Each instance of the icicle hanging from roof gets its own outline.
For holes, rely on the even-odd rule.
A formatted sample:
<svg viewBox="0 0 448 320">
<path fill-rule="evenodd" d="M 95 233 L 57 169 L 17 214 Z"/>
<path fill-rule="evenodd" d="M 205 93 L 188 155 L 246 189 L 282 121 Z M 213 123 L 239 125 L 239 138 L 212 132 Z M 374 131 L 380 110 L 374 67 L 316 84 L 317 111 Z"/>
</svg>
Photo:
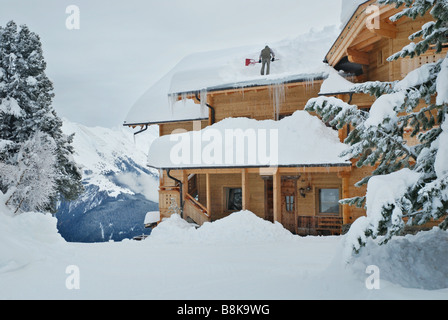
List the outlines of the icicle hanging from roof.
<svg viewBox="0 0 448 320">
<path fill-rule="evenodd" d="M 279 120 L 279 118 L 281 106 L 285 101 L 286 100 L 285 93 L 285 88 L 284 83 L 280 82 L 274 84 L 269 87 L 269 92 L 271 100 L 272 98 L 273 104 L 273 110 L 274 120 Z"/>
</svg>

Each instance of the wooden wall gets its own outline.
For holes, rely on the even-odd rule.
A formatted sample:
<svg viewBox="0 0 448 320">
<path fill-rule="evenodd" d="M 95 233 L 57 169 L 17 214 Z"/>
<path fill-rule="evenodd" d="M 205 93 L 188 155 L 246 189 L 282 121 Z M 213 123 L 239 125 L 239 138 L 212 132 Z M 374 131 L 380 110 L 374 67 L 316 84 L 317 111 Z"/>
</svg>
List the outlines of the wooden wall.
<svg viewBox="0 0 448 320">
<path fill-rule="evenodd" d="M 304 174 L 298 179 L 297 188 L 297 214 L 301 216 L 313 216 L 319 214 L 318 203 L 318 190 L 321 188 L 340 188 L 340 196 L 342 196 L 342 180 L 338 177 L 337 173 L 313 173 L 311 174 Z M 305 189 L 310 185 L 311 190 L 305 193 L 305 197 L 302 197 L 299 191 L 301 187 Z"/>
<path fill-rule="evenodd" d="M 297 182 L 296 215 L 311 216 L 318 214 L 318 192 L 319 188 L 339 188 L 341 197 L 342 197 L 342 180 L 337 173 L 310 173 L 301 175 Z M 211 204 L 212 220 L 216 220 L 231 214 L 231 211 L 226 211 L 226 197 L 225 188 L 239 188 L 242 184 L 242 178 L 241 174 L 211 174 L 210 179 L 212 202 Z M 265 218 L 266 211 L 265 204 L 265 181 L 259 174 L 253 173 L 249 173 L 249 205 L 248 209 L 261 218 Z M 199 174 L 198 179 L 198 188 L 199 200 L 203 205 L 207 205 L 206 201 L 205 174 Z M 309 185 L 312 189 L 305 193 L 305 197 L 302 197 L 299 192 L 300 188 L 306 189 Z M 359 175 L 353 178 L 360 178 Z M 342 206 L 340 214 L 342 215 Z M 357 193 L 361 194 L 361 190 Z"/>
<path fill-rule="evenodd" d="M 226 195 L 225 188 L 240 188 L 242 185 L 242 178 L 241 174 L 210 174 L 210 181 L 212 202 L 211 204 L 212 220 L 217 220 L 231 214 L 231 211 L 226 211 Z M 254 174 L 248 174 L 249 180 L 249 209 L 259 217 L 263 218 L 265 217 L 264 196 L 264 181 L 259 174 Z M 206 187 L 205 174 L 199 174 L 198 185 L 199 202 L 205 205 L 207 204 L 206 197 Z"/>
<path fill-rule="evenodd" d="M 396 22 L 397 32 L 395 39 L 390 39 L 384 38 L 375 44 L 369 54 L 369 66 L 365 70 L 367 74 L 364 80 L 369 81 L 394 81 L 403 79 L 409 72 L 427 63 L 435 62 L 446 56 L 447 51 L 445 48 L 441 54 L 435 54 L 435 50 L 429 50 L 424 54 L 418 57 L 411 58 L 402 58 L 388 63 L 386 59 L 403 48 L 411 42 L 408 37 L 412 34 L 420 30 L 422 25 L 432 20 L 430 14 L 424 17 L 420 17 L 414 20 L 403 18 Z M 419 38 L 414 41 L 419 41 Z"/>
<path fill-rule="evenodd" d="M 191 121 L 173 122 L 163 123 L 159 124 L 159 136 L 169 135 L 171 134 L 176 130 L 182 130 L 191 131 L 204 128 L 208 125 L 208 120 L 199 120 L 195 121 Z"/>
<path fill-rule="evenodd" d="M 208 93 L 209 102 L 215 109 L 215 116 L 216 122 L 228 117 L 248 117 L 259 120 L 274 119 L 275 114 L 274 109 L 276 102 L 275 94 L 279 94 L 280 107 L 279 112 L 280 115 L 289 115 L 298 110 L 303 110 L 308 100 L 313 97 L 317 97 L 323 80 L 316 80 L 302 83 L 279 85 L 280 86 L 265 87 L 257 89 L 236 90 L 225 93 Z"/>
<path fill-rule="evenodd" d="M 349 197 L 365 196 L 366 194 L 367 188 L 366 184 L 360 187 L 354 185 L 361 180 L 366 176 L 370 175 L 374 169 L 374 168 L 370 166 L 366 166 L 361 168 L 354 166 L 348 179 L 348 190 L 346 191 Z M 347 211 L 348 209 L 348 221 L 344 221 L 347 223 L 352 223 L 358 218 L 367 214 L 364 208 L 358 208 L 355 206 L 351 206 L 345 205 Z"/>
</svg>

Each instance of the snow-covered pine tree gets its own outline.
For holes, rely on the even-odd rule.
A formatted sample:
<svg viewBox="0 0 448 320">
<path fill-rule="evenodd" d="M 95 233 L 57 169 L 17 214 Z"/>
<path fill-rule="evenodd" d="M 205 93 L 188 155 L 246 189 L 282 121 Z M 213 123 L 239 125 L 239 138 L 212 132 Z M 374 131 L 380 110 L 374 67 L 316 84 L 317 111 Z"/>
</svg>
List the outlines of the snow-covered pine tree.
<svg viewBox="0 0 448 320">
<path fill-rule="evenodd" d="M 324 121 L 340 128 L 349 123 L 353 128 L 345 141 L 349 146 L 344 153 L 357 160 L 357 166 L 377 165 L 371 175 L 364 177 L 357 185 L 367 184 L 367 204 L 365 196 L 342 200 L 341 203 L 366 207 L 368 217 L 356 220 L 351 229 L 354 250 L 358 251 L 366 242 L 367 237 L 376 238 L 380 235 L 384 236 L 381 243 L 386 243 L 393 236 L 402 231 L 405 225 L 403 218 L 408 218 L 408 224 L 421 225 L 431 220 L 442 220 L 439 226 L 443 229 L 448 229 L 448 57 L 437 62 L 424 65 L 408 74 L 402 81 L 388 82 L 370 82 L 355 85 L 353 91 L 375 95 L 377 99 L 368 113 L 333 97 L 322 97 L 310 99 L 305 108 L 320 115 Z M 425 53 L 431 46 L 439 54 L 447 41 L 448 31 L 448 0 L 379 0 L 379 4 L 395 4 L 404 9 L 390 19 L 393 21 L 405 16 L 414 20 L 418 15 L 431 14 L 434 20 L 422 26 L 421 30 L 409 36 L 412 42 L 387 60 L 391 61 L 404 57 L 413 57 Z M 385 197 L 374 197 L 377 190 L 389 186 L 396 188 Z M 411 146 L 407 145 L 404 134 L 409 129 L 412 137 L 418 137 L 418 144 Z"/>
<path fill-rule="evenodd" d="M 18 156 L 20 148 L 39 131 L 48 135 L 54 142 L 56 146 L 56 188 L 57 192 L 52 194 L 47 210 L 55 211 L 57 202 L 61 198 L 68 200 L 74 200 L 82 191 L 81 174 L 72 158 L 73 150 L 71 144 L 73 137 L 64 135 L 61 128 L 63 123 L 52 107 L 53 91 L 53 85 L 46 75 L 46 63 L 44 59 L 42 47 L 39 36 L 31 31 L 25 26 L 19 27 L 11 20 L 4 28 L 0 26 L 0 163 L 18 166 Z M 11 185 L 7 177 L 0 177 L 0 190 L 5 194 Z"/>
<path fill-rule="evenodd" d="M 50 204 L 56 191 L 56 179 L 57 175 L 56 166 L 56 145 L 53 139 L 45 133 L 38 131 L 32 137 L 22 144 L 17 155 L 17 165 L 7 165 L 0 163 L 0 174 L 5 177 L 8 177 L 10 187 L 8 191 L 6 205 L 13 207 L 16 214 L 19 210 L 34 211 L 45 211 Z"/>
</svg>

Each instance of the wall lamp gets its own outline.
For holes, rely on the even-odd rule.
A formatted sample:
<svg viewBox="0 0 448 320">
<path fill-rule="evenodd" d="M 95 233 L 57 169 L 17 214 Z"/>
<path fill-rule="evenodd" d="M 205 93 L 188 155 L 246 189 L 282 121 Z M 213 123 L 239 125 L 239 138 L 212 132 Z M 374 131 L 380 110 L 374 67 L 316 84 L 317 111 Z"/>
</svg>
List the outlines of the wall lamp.
<svg viewBox="0 0 448 320">
<path fill-rule="evenodd" d="M 300 195 L 304 198 L 306 197 L 306 193 L 310 192 L 312 190 L 311 186 L 308 185 L 306 188 L 300 188 L 299 191 Z"/>
</svg>

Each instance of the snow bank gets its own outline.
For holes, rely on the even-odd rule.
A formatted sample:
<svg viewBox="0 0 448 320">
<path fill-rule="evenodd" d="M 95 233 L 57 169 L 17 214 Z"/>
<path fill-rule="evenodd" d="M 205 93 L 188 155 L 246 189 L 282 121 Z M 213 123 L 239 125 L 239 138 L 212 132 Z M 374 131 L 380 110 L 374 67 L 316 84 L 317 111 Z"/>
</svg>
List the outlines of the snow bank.
<svg viewBox="0 0 448 320">
<path fill-rule="evenodd" d="M 169 218 L 164 219 L 152 232 L 146 241 L 150 242 L 177 243 L 218 244 L 227 244 L 231 245 L 238 244 L 258 243 L 262 244 L 267 242 L 272 243 L 282 241 L 293 241 L 298 238 L 293 235 L 280 224 L 276 222 L 272 223 L 257 216 L 252 212 L 243 210 L 243 211 L 233 213 L 226 217 L 215 221 L 204 223 L 201 227 L 197 228 L 185 221 L 179 215 L 174 214 Z"/>
<path fill-rule="evenodd" d="M 57 219 L 50 214 L 46 214 L 30 212 L 14 215 L 4 204 L 8 196 L 0 192 L 0 274 L 6 272 L 22 268 L 31 263 L 44 259 L 49 256 L 57 254 L 58 248 L 66 242 L 57 231 Z"/>
<path fill-rule="evenodd" d="M 380 271 L 380 278 L 408 288 L 416 288 L 428 290 L 434 290 L 448 287 L 448 232 L 435 227 L 433 230 L 421 232 L 415 235 L 409 235 L 402 237 L 395 237 L 386 245 L 381 246 L 377 245 L 375 241 L 369 240 L 365 248 L 352 261 L 352 268 L 364 274 L 367 265 L 376 265 Z"/>
<path fill-rule="evenodd" d="M 300 237 L 293 235 L 279 224 L 266 221 L 247 211 L 237 212 L 220 220 L 205 224 L 197 229 L 176 215 L 162 221 L 144 241 L 127 241 L 96 244 L 67 243 L 58 235 L 56 228 L 56 220 L 49 215 L 34 213 L 24 213 L 15 217 L 3 204 L 6 196 L 0 193 L 0 299 L 7 299 L 250 299 L 447 299 L 448 289 L 428 291 L 448 287 L 448 233 L 436 229 L 414 236 L 396 237 L 383 247 L 370 242 L 360 256 L 353 257 L 352 263 L 344 268 L 340 267 L 341 256 L 339 249 L 341 237 Z M 374 264 L 380 268 L 381 290 L 369 290 L 365 288 L 366 266 Z M 80 289 L 69 289 L 66 284 L 76 275 L 67 273 L 67 266 L 79 267 Z M 426 289 L 407 289 L 406 287 Z M 188 270 L 187 276 L 182 270 Z"/>
</svg>

